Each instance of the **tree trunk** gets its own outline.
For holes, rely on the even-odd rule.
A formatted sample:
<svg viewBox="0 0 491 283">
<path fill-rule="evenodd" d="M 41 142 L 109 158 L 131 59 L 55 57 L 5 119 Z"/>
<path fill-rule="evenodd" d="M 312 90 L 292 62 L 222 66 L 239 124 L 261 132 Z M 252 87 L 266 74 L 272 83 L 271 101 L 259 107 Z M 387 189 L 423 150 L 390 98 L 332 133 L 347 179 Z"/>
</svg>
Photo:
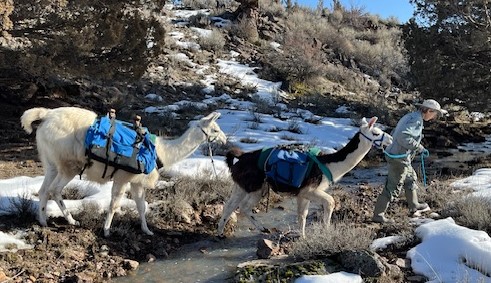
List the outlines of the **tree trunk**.
<svg viewBox="0 0 491 283">
<path fill-rule="evenodd" d="M 246 29 L 247 29 L 246 33 L 248 38 L 247 39 L 251 41 L 256 41 L 259 39 L 258 30 L 259 8 L 259 0 L 239 0 L 240 5 L 235 13 L 238 22 Z"/>
</svg>

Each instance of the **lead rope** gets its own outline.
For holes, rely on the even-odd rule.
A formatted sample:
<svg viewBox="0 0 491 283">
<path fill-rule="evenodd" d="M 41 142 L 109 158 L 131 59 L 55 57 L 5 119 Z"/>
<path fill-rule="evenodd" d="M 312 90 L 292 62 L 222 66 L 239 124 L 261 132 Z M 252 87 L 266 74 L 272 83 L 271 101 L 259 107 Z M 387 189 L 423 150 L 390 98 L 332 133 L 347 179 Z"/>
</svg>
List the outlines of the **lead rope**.
<svg viewBox="0 0 491 283">
<path fill-rule="evenodd" d="M 218 175 L 215 167 L 214 160 L 212 154 L 212 150 L 210 142 L 208 142 L 209 155 L 211 160 L 212 166 L 216 179 L 218 179 Z"/>
<path fill-rule="evenodd" d="M 421 153 L 421 167 L 423 179 L 423 184 L 426 191 L 427 179 L 426 179 L 425 164 L 424 159 L 429 156 L 429 151 L 426 150 Z"/>
<path fill-rule="evenodd" d="M 209 135 L 202 129 L 204 128 L 199 127 L 200 129 L 203 133 L 205 135 L 208 146 L 209 155 L 211 160 L 212 166 L 215 176 L 216 179 L 218 179 L 218 175 L 216 170 L 212 153 L 211 142 L 212 142 L 216 139 L 210 140 Z"/>
<path fill-rule="evenodd" d="M 425 167 L 425 164 L 424 159 L 428 157 L 429 156 L 429 152 L 427 150 L 422 152 L 421 152 L 420 156 L 421 160 L 421 168 L 422 172 L 421 172 L 423 179 L 423 185 L 426 191 L 427 179 Z M 392 154 L 388 153 L 385 149 L 382 148 L 383 151 L 386 156 L 393 159 L 397 159 L 406 158 L 409 154 L 410 153 L 400 154 Z"/>
</svg>

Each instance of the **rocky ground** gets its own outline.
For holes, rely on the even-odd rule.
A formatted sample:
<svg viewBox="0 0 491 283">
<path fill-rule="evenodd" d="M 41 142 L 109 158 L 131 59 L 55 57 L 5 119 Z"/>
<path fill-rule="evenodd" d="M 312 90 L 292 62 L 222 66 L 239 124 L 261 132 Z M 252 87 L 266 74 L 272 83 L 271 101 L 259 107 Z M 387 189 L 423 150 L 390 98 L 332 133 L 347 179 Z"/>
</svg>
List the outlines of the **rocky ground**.
<svg viewBox="0 0 491 283">
<path fill-rule="evenodd" d="M 40 227 L 31 212 L 17 215 L 0 217 L 1 231 L 11 231 L 20 229 L 26 233 L 29 244 L 34 245 L 33 249 L 0 253 L 0 282 L 7 280 L 12 282 L 102 282 L 118 276 L 124 276 L 137 268 L 139 263 L 162 259 L 175 252 L 183 244 L 215 236 L 216 218 L 211 217 L 199 222 L 193 221 L 189 223 L 171 222 L 155 219 L 150 223 L 150 229 L 156 234 L 152 237 L 141 234 L 137 217 L 116 217 L 113 223 L 113 234 L 108 238 L 103 237 L 102 228 L 103 216 L 91 218 L 86 215 L 76 215 L 82 224 L 79 228 L 68 225 L 63 219 L 50 219 L 49 227 Z M 19 127 L 19 117 L 26 106 L 1 104 L 0 110 L 2 135 L 0 135 L 0 180 L 17 176 L 42 176 L 42 168 L 37 157 L 34 137 L 26 135 Z M 362 225 L 374 225 L 368 223 L 373 204 L 380 188 L 363 188 L 361 183 L 357 195 L 335 197 L 348 205 L 336 208 L 333 219 L 341 219 L 347 216 Z M 487 134 L 489 129 L 471 124 L 466 126 L 452 124 L 451 129 L 457 129 L 462 135 L 456 139 L 480 140 Z M 387 262 L 395 263 L 399 259 L 404 258 L 405 246 L 384 253 Z M 432 132 L 429 139 L 434 146 L 456 138 L 442 133 Z M 390 234 L 392 229 L 403 229 L 399 227 L 377 227 L 377 233 L 381 236 Z M 157 191 L 149 191 L 147 197 L 149 202 L 160 197 Z M 489 157 L 474 161 L 472 167 L 489 163 Z M 413 275 L 407 267 L 401 266 L 405 279 Z M 401 203 L 390 209 L 400 209 Z M 415 282 L 422 278 L 413 278 Z"/>
</svg>

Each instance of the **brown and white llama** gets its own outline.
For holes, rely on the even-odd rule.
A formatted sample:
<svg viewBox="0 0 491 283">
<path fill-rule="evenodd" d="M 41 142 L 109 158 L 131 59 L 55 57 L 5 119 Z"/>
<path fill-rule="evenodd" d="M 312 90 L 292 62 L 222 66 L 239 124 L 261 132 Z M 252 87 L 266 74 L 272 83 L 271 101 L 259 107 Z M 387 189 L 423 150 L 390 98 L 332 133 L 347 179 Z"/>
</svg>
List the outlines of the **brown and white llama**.
<svg viewBox="0 0 491 283">
<path fill-rule="evenodd" d="M 229 199 L 224 206 L 223 213 L 218 225 L 218 235 L 223 238 L 225 225 L 232 214 L 236 209 L 245 214 L 257 229 L 264 232 L 268 231 L 252 214 L 252 210 L 269 189 L 267 182 L 276 192 L 288 192 L 297 197 L 297 212 L 301 235 L 305 237 L 305 227 L 310 201 L 321 201 L 324 210 L 323 221 L 326 226 L 330 225 L 331 218 L 335 204 L 333 197 L 326 192 L 331 182 L 336 182 L 359 163 L 373 146 L 380 147 L 392 144 L 392 137 L 373 125 L 378 118 L 373 116 L 368 123 L 364 117 L 360 128 L 348 144 L 336 152 L 329 154 L 320 153 L 317 157 L 318 161 L 326 166 L 332 176 L 332 180 L 328 180 L 316 163 L 299 188 L 295 191 L 291 191 L 291 188 L 278 182 L 270 182 L 266 177 L 264 169 L 258 167 L 258 163 L 262 149 L 250 152 L 244 152 L 237 148 L 230 150 L 227 154 L 226 161 L 231 173 L 235 186 Z M 239 160 L 234 163 L 235 159 Z"/>
<path fill-rule="evenodd" d="M 73 107 L 62 107 L 54 109 L 34 108 L 25 111 L 21 118 L 21 125 L 27 133 L 33 132 L 32 123 L 41 120 L 36 132 L 36 139 L 39 156 L 44 168 L 45 178 L 39 191 L 39 201 L 38 220 L 42 226 L 47 226 L 46 206 L 49 198 L 53 197 L 68 222 L 73 225 L 79 224 L 72 216 L 64 204 L 61 193 L 63 188 L 82 170 L 87 161 L 85 145 L 84 144 L 87 131 L 97 117 L 96 113 L 85 109 Z M 204 142 L 211 141 L 226 142 L 226 137 L 216 122 L 221 113 L 214 112 L 198 121 L 193 121 L 183 135 L 173 140 L 168 140 L 158 137 L 155 144 L 157 156 L 166 168 L 189 156 Z M 105 237 L 109 236 L 111 223 L 116 210 L 120 207 L 120 202 L 127 188 L 131 189 L 131 194 L 136 203 L 140 218 L 142 231 L 148 235 L 153 235 L 147 225 L 145 214 L 145 188 L 154 188 L 159 178 L 159 174 L 155 168 L 150 174 L 135 174 L 120 170 L 116 170 L 112 177 L 113 182 L 111 199 L 103 230 Z M 105 183 L 111 180 L 111 173 L 102 178 L 105 164 L 92 159 L 91 165 L 84 170 L 87 179 L 100 183 Z M 108 172 L 112 172 L 113 168 L 109 165 Z"/>
</svg>

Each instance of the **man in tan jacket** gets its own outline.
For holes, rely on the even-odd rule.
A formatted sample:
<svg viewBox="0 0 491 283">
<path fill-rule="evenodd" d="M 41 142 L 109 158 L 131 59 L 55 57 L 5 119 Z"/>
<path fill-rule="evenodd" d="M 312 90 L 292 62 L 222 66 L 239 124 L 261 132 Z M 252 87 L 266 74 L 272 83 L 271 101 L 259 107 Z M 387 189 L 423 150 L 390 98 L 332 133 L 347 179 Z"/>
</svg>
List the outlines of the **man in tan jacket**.
<svg viewBox="0 0 491 283">
<path fill-rule="evenodd" d="M 421 103 L 416 104 L 419 110 L 407 114 L 400 119 L 396 127 L 391 134 L 393 138 L 393 143 L 386 148 L 386 157 L 388 168 L 388 175 L 384 189 L 379 196 L 375 205 L 372 221 L 379 223 L 394 223 L 393 220 L 385 217 L 385 213 L 391 201 L 398 197 L 403 187 L 411 214 L 421 211 L 426 211 L 430 210 L 429 206 L 425 203 L 419 203 L 417 195 L 417 176 L 415 171 L 411 164 L 413 157 L 419 154 L 428 154 L 428 151 L 421 144 L 423 125 L 423 121 L 431 121 L 448 112 L 443 110 L 438 102 L 432 99 L 428 99 Z"/>
</svg>

